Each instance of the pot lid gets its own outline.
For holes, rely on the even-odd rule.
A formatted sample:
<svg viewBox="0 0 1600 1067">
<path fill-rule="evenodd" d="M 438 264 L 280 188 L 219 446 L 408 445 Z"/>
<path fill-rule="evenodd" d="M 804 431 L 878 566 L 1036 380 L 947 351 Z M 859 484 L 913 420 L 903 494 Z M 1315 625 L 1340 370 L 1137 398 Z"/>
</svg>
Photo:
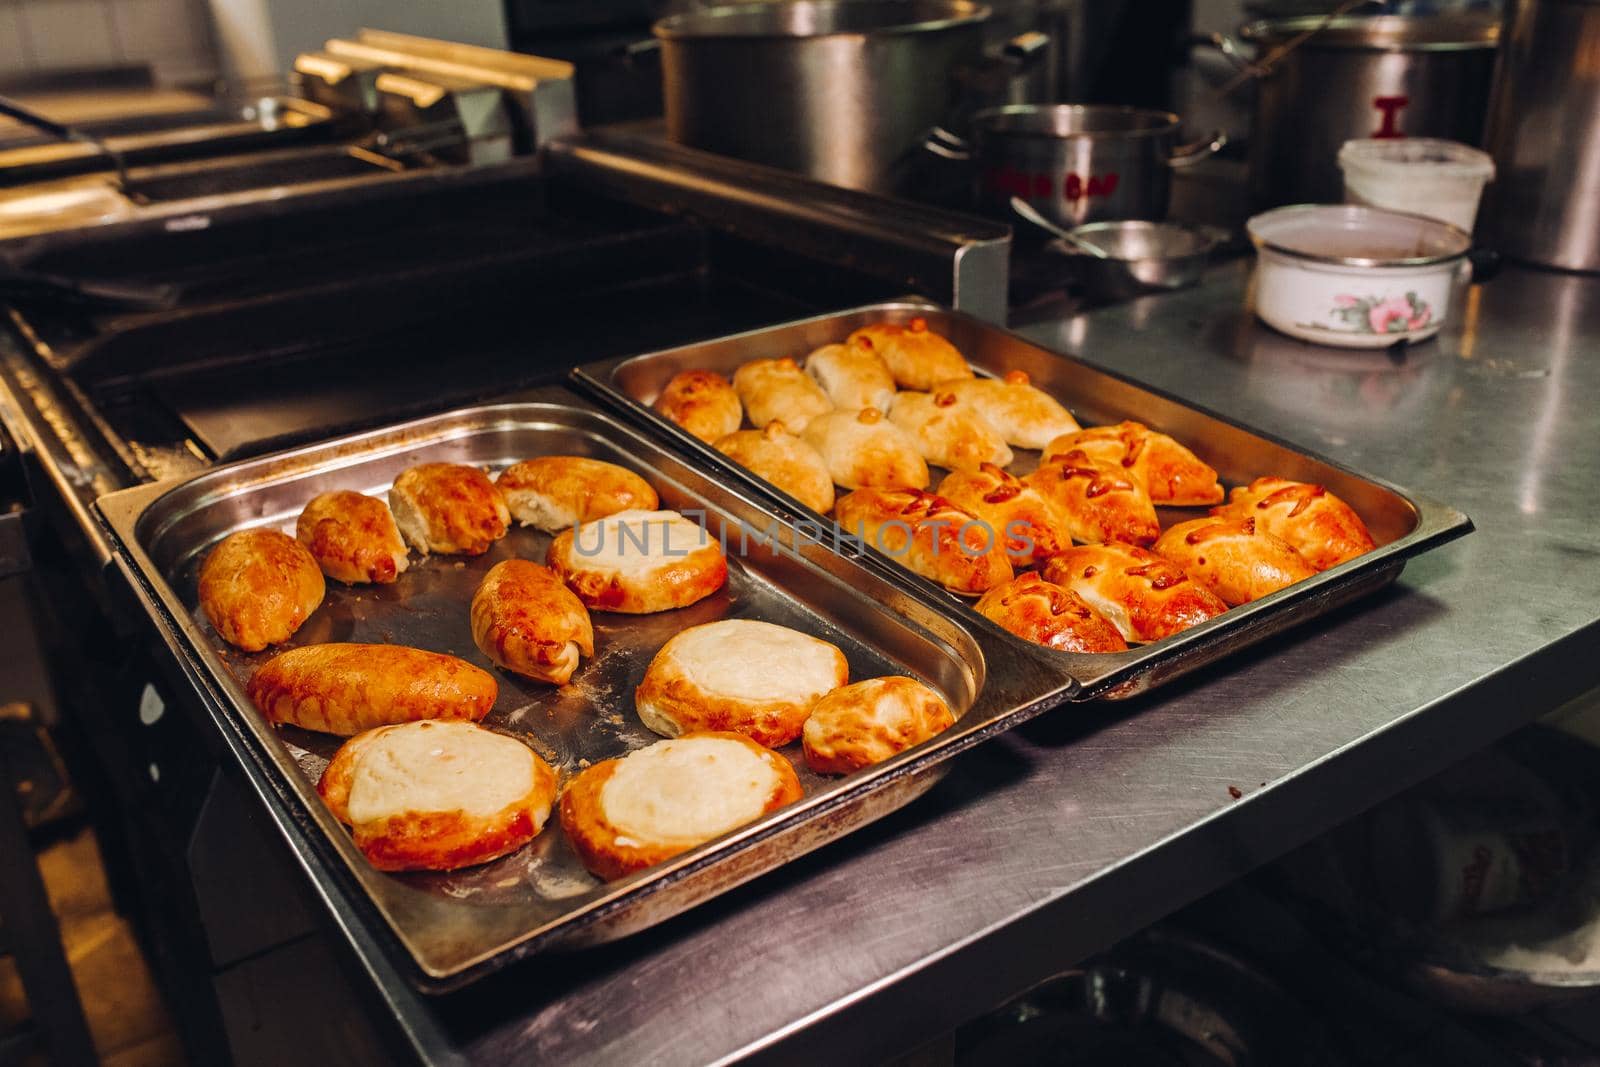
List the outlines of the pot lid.
<svg viewBox="0 0 1600 1067">
<path fill-rule="evenodd" d="M 1342 16 L 1329 19 L 1324 15 L 1260 20 L 1242 27 L 1239 36 L 1255 44 L 1276 45 L 1304 34 L 1311 33 L 1297 48 L 1347 49 L 1385 51 L 1455 51 L 1495 48 L 1498 44 L 1501 29 L 1498 17 L 1491 14 L 1459 14 L 1430 16 Z"/>
<path fill-rule="evenodd" d="M 991 8 L 974 0 L 779 0 L 775 2 L 738 3 L 675 14 L 656 21 L 651 32 L 662 40 L 735 39 L 796 39 L 850 35 L 874 36 L 922 33 L 982 23 L 991 17 Z"/>
</svg>

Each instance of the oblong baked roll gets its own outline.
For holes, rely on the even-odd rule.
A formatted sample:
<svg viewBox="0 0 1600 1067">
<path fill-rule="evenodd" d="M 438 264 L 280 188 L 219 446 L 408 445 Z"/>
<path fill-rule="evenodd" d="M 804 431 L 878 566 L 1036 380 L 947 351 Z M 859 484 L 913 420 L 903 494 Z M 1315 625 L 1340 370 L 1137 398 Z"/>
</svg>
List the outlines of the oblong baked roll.
<svg viewBox="0 0 1600 1067">
<path fill-rule="evenodd" d="M 986 592 L 975 605 L 976 611 L 1016 636 L 1059 651 L 1093 653 L 1125 651 L 1128 646 L 1119 629 L 1074 592 L 1030 572 Z"/>
<path fill-rule="evenodd" d="M 739 367 L 733 377 L 733 384 L 749 420 L 759 429 L 776 419 L 798 433 L 814 417 L 832 410 L 833 404 L 819 385 L 803 371 L 793 358 L 753 360 Z"/>
<path fill-rule="evenodd" d="M 860 489 L 836 501 L 835 522 L 847 534 L 855 536 L 907 568 L 955 593 L 974 596 L 1013 577 L 1013 570 L 1006 551 L 1004 535 L 936 494 L 914 489 Z"/>
<path fill-rule="evenodd" d="M 742 405 L 732 385 L 721 375 L 709 370 L 693 369 L 679 372 L 665 386 L 652 406 L 654 410 L 703 442 L 709 444 L 739 428 L 743 419 Z"/>
<path fill-rule="evenodd" d="M 699 733 L 656 743 L 620 758 L 599 762 L 573 778 L 560 799 L 559 816 L 564 832 L 584 866 L 602 879 L 615 879 L 659 863 L 757 819 L 802 797 L 803 792 L 793 768 L 785 758 L 740 735 L 731 733 Z"/>
<path fill-rule="evenodd" d="M 1213 514 L 1234 518 L 1254 518 L 1259 527 L 1289 543 L 1316 569 L 1325 570 L 1372 550 L 1376 545 L 1365 523 L 1349 505 L 1322 486 L 1273 477 L 1254 479 L 1248 486 L 1234 488 L 1226 505 L 1213 509 Z"/>
<path fill-rule="evenodd" d="M 809 767 L 818 774 L 845 774 L 883 761 L 952 727 L 955 718 L 945 701 L 930 687 L 912 678 L 896 676 L 870 679 L 835 689 L 819 700 L 806 720 L 802 736 L 804 756 Z"/>
<path fill-rule="evenodd" d="M 521 524 L 553 533 L 625 510 L 655 510 L 660 503 L 656 491 L 643 477 L 623 467 L 585 456 L 541 456 L 516 463 L 502 471 L 495 482 L 505 498 L 511 515 Z"/>
<path fill-rule="evenodd" d="M 898 394 L 889 418 L 912 436 L 928 463 L 954 470 L 976 470 L 981 464 L 988 463 L 1003 467 L 1013 461 L 1013 454 L 998 431 L 985 420 L 974 407 L 958 399 L 955 393 L 942 389 L 931 393 L 905 392 Z"/>
<path fill-rule="evenodd" d="M 915 440 L 874 407 L 855 412 L 836 411 L 815 417 L 806 426 L 800 437 L 821 455 L 835 484 L 851 489 L 872 487 L 925 489 L 931 480 L 928 467 Z"/>
<path fill-rule="evenodd" d="M 779 747 L 797 738 L 809 712 L 820 697 L 848 681 L 848 663 L 837 646 L 787 627 L 751 620 L 733 619 L 691 627 L 670 638 L 652 660 L 635 695 L 636 710 L 646 727 L 669 738 L 700 731 L 732 731 L 769 747 Z"/>
<path fill-rule="evenodd" d="M 199 603 L 216 632 L 228 643 L 252 653 L 289 640 L 321 603 L 326 589 L 322 571 L 308 550 L 293 538 L 275 530 L 253 529 L 228 534 L 206 557 L 198 574 Z"/>
<path fill-rule="evenodd" d="M 1140 483 L 1155 503 L 1176 506 L 1195 506 L 1216 504 L 1224 498 L 1217 471 L 1202 461 L 1190 450 L 1168 435 L 1153 431 L 1136 422 L 1126 421 L 1115 426 L 1099 426 L 1066 434 L 1048 443 L 1045 448 L 1045 458 L 1080 450 L 1101 464 L 1126 470 Z"/>
<path fill-rule="evenodd" d="M 1253 518 L 1239 519 L 1212 517 L 1178 523 L 1164 531 L 1153 546 L 1153 551 L 1181 567 L 1186 573 L 1231 606 L 1246 604 L 1318 573 L 1289 543 L 1263 530 Z"/>
<path fill-rule="evenodd" d="M 556 796 L 556 777 L 550 766 L 521 741 L 466 722 L 424 721 L 371 729 L 350 739 L 338 749 L 318 782 L 318 791 L 334 816 L 352 828 L 354 843 L 373 866 L 381 870 L 452 870 L 491 861 L 518 849 L 538 835 L 547 821 Z"/>
<path fill-rule="evenodd" d="M 575 594 L 550 569 L 525 559 L 510 559 L 497 564 L 485 575 L 470 604 L 471 628 L 476 645 L 492 662 L 519 675 L 564 686 L 579 664 L 581 656 L 594 656 L 593 628 L 588 611 Z"/>
<path fill-rule="evenodd" d="M 1072 538 L 1085 543 L 1120 541 L 1143 545 L 1151 544 L 1159 534 L 1159 522 L 1154 505 L 1142 484 L 1126 470 L 1093 460 L 1080 449 L 1051 457 L 1023 479 L 1025 483 L 1036 488 L 1057 507 Z"/>
<path fill-rule="evenodd" d="M 408 544 L 425 555 L 434 552 L 445 554 L 481 555 L 506 534 L 511 518 L 504 496 L 482 469 L 468 465 L 428 462 L 405 470 L 392 484 L 388 501 L 399 529 Z"/>
<path fill-rule="evenodd" d="M 547 564 L 589 608 L 628 614 L 650 613 L 685 607 L 709 596 L 726 584 L 727 566 L 722 549 L 704 527 L 673 511 L 633 511 L 629 510 L 563 532 L 554 538 L 547 552 Z"/>
<path fill-rule="evenodd" d="M 944 337 L 929 329 L 925 319 L 917 316 L 904 325 L 884 322 L 860 328 L 848 336 L 847 343 L 864 347 L 878 355 L 889 369 L 897 385 L 906 389 L 926 391 L 941 382 L 973 377 L 973 372 L 960 352 Z"/>
<path fill-rule="evenodd" d="M 309 730 L 347 736 L 380 726 L 426 719 L 480 720 L 494 707 L 498 686 L 493 676 L 460 658 L 399 645 L 331 643 L 293 648 L 274 657 L 254 672 L 247 685 L 247 696 L 271 723 L 297 726 Z"/>
<path fill-rule="evenodd" d="M 887 366 L 874 351 L 858 345 L 830 344 L 815 350 L 805 359 L 804 370 L 824 391 L 836 409 L 852 411 L 871 407 L 888 412 L 894 400 L 896 389 L 894 379 Z"/>
<path fill-rule="evenodd" d="M 1141 547 L 1118 543 L 1076 546 L 1046 562 L 1041 572 L 1044 579 L 1074 592 L 1117 628 L 1127 641 L 1149 642 L 1168 637 L 1223 613 L 1228 606 L 1171 562 Z"/>
<path fill-rule="evenodd" d="M 1069 411 L 1052 397 L 1032 385 L 1026 371 L 1012 370 L 1001 379 L 976 377 L 935 384 L 933 392 L 952 392 L 963 402 L 970 405 L 1014 447 L 1042 449 L 1059 436 L 1077 431 L 1081 428 Z"/>
<path fill-rule="evenodd" d="M 334 491 L 320 494 L 307 503 L 296 523 L 296 539 L 305 546 L 327 576 L 348 584 L 393 583 L 408 567 L 407 549 L 388 506 L 381 500 L 351 491 Z"/>
<path fill-rule="evenodd" d="M 819 513 L 825 514 L 832 509 L 835 497 L 834 484 L 827 465 L 817 450 L 800 438 L 788 432 L 783 422 L 773 420 L 760 430 L 741 430 L 718 440 L 714 446 L 717 450 Z"/>
<path fill-rule="evenodd" d="M 991 464 L 983 464 L 978 471 L 954 471 L 945 477 L 938 487 L 938 494 L 986 523 L 1004 539 L 1007 552 L 1014 566 L 1024 567 L 1043 560 L 1071 546 L 1072 542 L 1064 519 L 1056 505 L 1035 487 Z"/>
</svg>

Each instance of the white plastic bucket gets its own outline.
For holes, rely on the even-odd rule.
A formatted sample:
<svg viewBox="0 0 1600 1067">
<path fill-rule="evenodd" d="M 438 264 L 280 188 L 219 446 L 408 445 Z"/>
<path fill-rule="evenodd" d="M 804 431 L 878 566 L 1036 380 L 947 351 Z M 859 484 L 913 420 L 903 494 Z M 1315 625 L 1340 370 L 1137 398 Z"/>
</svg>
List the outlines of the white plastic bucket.
<svg viewBox="0 0 1600 1067">
<path fill-rule="evenodd" d="M 1485 152 L 1454 141 L 1424 138 L 1350 140 L 1344 143 L 1337 158 L 1344 177 L 1345 202 L 1373 206 L 1440 219 L 1471 233 L 1484 185 L 1495 176 L 1494 160 Z"/>
</svg>

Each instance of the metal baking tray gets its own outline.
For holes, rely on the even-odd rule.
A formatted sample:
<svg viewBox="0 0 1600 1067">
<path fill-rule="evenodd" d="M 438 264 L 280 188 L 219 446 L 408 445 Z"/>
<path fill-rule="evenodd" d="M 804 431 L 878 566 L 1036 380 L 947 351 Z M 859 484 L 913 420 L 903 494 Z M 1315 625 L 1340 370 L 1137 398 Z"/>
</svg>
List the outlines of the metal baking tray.
<svg viewBox="0 0 1600 1067">
<path fill-rule="evenodd" d="M 649 409 L 672 375 L 689 368 L 706 368 L 728 375 L 748 360 L 789 356 L 798 359 L 866 324 L 925 318 L 930 328 L 952 340 L 980 375 L 1025 370 L 1035 385 L 1064 403 L 1085 427 L 1133 419 L 1177 438 L 1217 470 L 1228 488 L 1267 474 L 1322 484 L 1349 503 L 1366 521 L 1379 547 L 1372 552 L 1177 635 L 1114 654 L 1069 653 L 1040 648 L 980 617 L 967 601 L 915 575 L 872 548 L 864 554 L 924 600 L 984 635 L 984 649 L 1033 648 L 1076 681 L 1070 699 L 1125 698 L 1144 692 L 1395 581 L 1408 558 L 1470 532 L 1473 526 L 1465 514 L 1368 475 L 1361 474 L 1192 404 L 1040 346 L 1006 330 L 916 297 L 852 309 L 643 355 L 595 362 L 576 369 L 574 379 L 611 406 L 668 434 L 698 464 L 739 480 L 805 528 L 833 530 L 830 522 Z M 1160 508 L 1162 526 L 1206 514 L 1202 508 Z M 1029 472 L 1038 464 L 1039 452 L 1018 449 L 1012 472 Z"/>
<path fill-rule="evenodd" d="M 110 493 L 97 502 L 133 587 L 189 676 L 197 680 L 219 725 L 239 736 L 292 806 L 311 846 L 348 878 L 352 898 L 382 918 L 423 990 L 446 991 L 540 949 L 609 940 L 661 921 L 898 808 L 931 787 L 950 756 L 1052 705 L 1072 680 L 1007 647 L 983 649 L 965 624 L 936 612 L 866 565 L 830 552 L 775 521 L 749 494 L 696 470 L 692 463 L 561 387 L 546 387 L 501 404 L 469 408 L 214 469 L 191 479 Z M 400 471 L 419 462 L 442 460 L 499 468 L 524 457 L 557 453 L 595 456 L 636 470 L 655 486 L 665 507 L 703 512 L 710 533 L 727 537 L 730 577 L 725 590 L 689 608 L 645 617 L 594 612 L 597 652 L 563 688 L 541 685 L 495 669 L 471 641 L 467 605 L 485 570 L 512 555 L 542 560 L 550 535 L 518 527 L 482 558 L 432 557 L 418 561 L 391 587 L 350 587 L 329 581 L 325 601 L 290 644 L 348 641 L 404 643 L 461 656 L 496 674 L 500 696 L 485 724 L 528 741 L 566 779 L 582 767 L 659 740 L 636 717 L 631 696 L 655 650 L 682 628 L 724 617 L 756 617 L 827 638 L 845 651 L 855 680 L 894 672 L 918 676 L 941 692 L 959 717 L 953 729 L 880 765 L 840 778 L 822 778 L 808 771 L 795 744 L 784 750 L 801 776 L 804 800 L 633 877 L 606 885 L 584 871 L 554 820 L 531 845 L 493 863 L 453 873 L 383 874 L 370 867 L 316 796 L 314 784 L 341 739 L 267 724 L 249 702 L 242 685 L 272 651 L 246 655 L 223 644 L 197 607 L 196 570 L 210 546 L 237 529 L 262 526 L 290 531 L 303 504 L 318 493 L 338 487 L 382 495 Z"/>
</svg>

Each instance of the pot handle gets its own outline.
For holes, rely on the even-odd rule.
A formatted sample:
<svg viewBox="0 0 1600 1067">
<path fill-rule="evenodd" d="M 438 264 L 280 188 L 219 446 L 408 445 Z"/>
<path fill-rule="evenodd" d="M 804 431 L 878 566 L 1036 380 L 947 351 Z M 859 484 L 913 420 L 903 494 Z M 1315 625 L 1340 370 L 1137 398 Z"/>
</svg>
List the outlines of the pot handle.
<svg viewBox="0 0 1600 1067">
<path fill-rule="evenodd" d="M 1225 131 L 1219 129 L 1213 131 L 1208 138 L 1175 148 L 1172 155 L 1166 160 L 1168 166 L 1178 168 L 1191 166 L 1215 154 L 1229 143 L 1229 138 Z"/>
<path fill-rule="evenodd" d="M 1258 76 L 1261 72 L 1257 70 L 1254 63 L 1245 53 L 1240 43 L 1228 35 L 1218 32 L 1196 33 L 1190 36 L 1189 43 L 1191 48 L 1208 47 L 1213 48 L 1234 64 L 1239 72 Z"/>
<path fill-rule="evenodd" d="M 958 161 L 970 161 L 974 156 L 971 144 L 964 138 L 940 126 L 933 126 L 923 141 L 924 149 L 943 158 Z"/>
<path fill-rule="evenodd" d="M 1051 43 L 1051 37 L 1047 34 L 1037 31 L 1028 31 L 1017 35 L 1006 42 L 1002 49 L 1002 55 L 1015 62 L 1020 70 L 1028 70 L 1045 55 Z"/>
</svg>

